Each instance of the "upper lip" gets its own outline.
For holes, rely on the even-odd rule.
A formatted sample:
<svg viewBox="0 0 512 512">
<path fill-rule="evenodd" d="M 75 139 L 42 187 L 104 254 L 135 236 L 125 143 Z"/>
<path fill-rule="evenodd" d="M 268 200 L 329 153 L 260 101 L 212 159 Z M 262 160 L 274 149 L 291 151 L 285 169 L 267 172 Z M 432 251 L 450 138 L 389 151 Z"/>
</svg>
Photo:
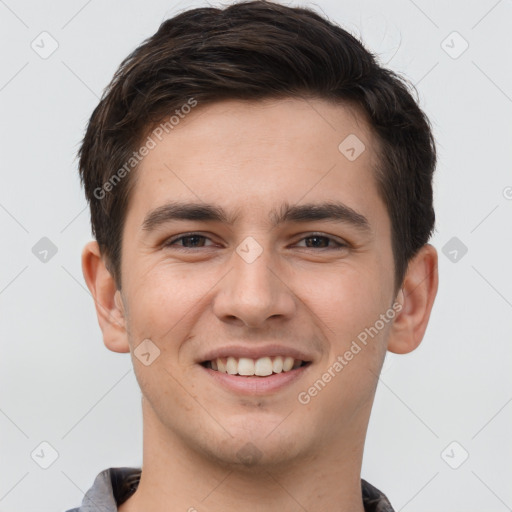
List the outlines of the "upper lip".
<svg viewBox="0 0 512 512">
<path fill-rule="evenodd" d="M 286 356 L 292 357 L 297 360 L 301 360 L 307 362 L 312 361 L 312 357 L 293 347 L 288 347 L 283 345 L 271 344 L 272 345 L 258 346 L 248 346 L 232 345 L 213 349 L 206 353 L 196 362 L 201 363 L 219 358 L 226 358 L 230 356 L 237 358 L 245 357 L 246 358 L 257 359 L 268 356 L 269 357 L 279 356 L 288 357 Z"/>
</svg>

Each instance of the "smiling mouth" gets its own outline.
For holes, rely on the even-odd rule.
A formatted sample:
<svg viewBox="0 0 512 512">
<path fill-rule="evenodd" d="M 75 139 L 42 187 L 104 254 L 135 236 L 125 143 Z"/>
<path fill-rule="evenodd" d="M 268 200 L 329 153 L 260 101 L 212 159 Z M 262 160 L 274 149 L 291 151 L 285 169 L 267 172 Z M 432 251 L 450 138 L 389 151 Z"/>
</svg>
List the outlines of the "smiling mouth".
<svg viewBox="0 0 512 512">
<path fill-rule="evenodd" d="M 282 373 L 288 373 L 307 365 L 311 364 L 311 361 L 303 361 L 288 357 L 276 356 L 278 357 L 263 357 L 258 359 L 227 357 L 206 361 L 199 363 L 205 368 L 222 373 L 236 376 L 249 377 L 265 377 Z"/>
</svg>

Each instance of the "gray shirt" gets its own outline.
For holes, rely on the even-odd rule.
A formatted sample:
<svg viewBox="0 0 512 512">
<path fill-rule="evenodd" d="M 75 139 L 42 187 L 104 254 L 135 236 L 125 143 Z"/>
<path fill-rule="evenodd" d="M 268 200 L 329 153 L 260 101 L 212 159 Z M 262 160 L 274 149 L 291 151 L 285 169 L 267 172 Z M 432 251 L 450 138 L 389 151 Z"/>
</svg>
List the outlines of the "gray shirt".
<svg viewBox="0 0 512 512">
<path fill-rule="evenodd" d="M 105 469 L 97 475 L 92 486 L 86 493 L 80 507 L 68 510 L 67 512 L 117 512 L 117 506 L 124 502 L 136 491 L 140 478 L 141 468 L 121 467 Z M 369 483 L 362 479 L 362 495 L 365 512 L 395 512 L 385 495 Z"/>
</svg>

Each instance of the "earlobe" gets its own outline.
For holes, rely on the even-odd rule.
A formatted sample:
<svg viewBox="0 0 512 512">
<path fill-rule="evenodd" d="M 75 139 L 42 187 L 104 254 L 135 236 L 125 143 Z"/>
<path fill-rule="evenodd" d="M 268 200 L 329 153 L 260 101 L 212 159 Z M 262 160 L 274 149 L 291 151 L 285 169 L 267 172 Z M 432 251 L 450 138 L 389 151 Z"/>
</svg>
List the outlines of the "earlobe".
<svg viewBox="0 0 512 512">
<path fill-rule="evenodd" d="M 422 341 L 427 326 L 438 287 L 438 260 L 436 248 L 426 243 L 409 263 L 406 275 L 401 289 L 397 296 L 396 302 L 402 304 L 400 311 L 395 318 L 389 334 L 387 349 L 394 353 L 403 354 L 408 353 L 416 349 Z"/>
<path fill-rule="evenodd" d="M 105 346 L 115 352 L 125 353 L 130 351 L 125 322 L 125 313 L 120 292 L 117 288 L 113 277 L 107 268 L 96 241 L 90 241 L 84 248 L 82 254 L 82 269 L 85 281 L 93 297 L 99 324 L 102 331 Z"/>
</svg>

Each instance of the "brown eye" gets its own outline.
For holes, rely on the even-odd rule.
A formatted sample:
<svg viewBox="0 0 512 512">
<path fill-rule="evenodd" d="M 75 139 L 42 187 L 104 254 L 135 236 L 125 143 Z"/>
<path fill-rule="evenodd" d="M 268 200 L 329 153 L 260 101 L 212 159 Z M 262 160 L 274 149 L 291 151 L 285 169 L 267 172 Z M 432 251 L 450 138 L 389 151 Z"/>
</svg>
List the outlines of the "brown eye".
<svg viewBox="0 0 512 512">
<path fill-rule="evenodd" d="M 344 248 L 348 247 L 348 244 L 342 243 L 331 237 L 323 235 L 317 234 L 313 234 L 300 240 L 309 241 L 311 242 L 306 242 L 306 248 L 332 249 L 337 249 Z"/>
<path fill-rule="evenodd" d="M 175 238 L 169 240 L 162 245 L 165 247 L 174 247 L 180 249 L 192 249 L 196 248 L 205 247 L 204 242 L 209 239 L 202 235 L 195 233 L 184 235 L 179 237 Z"/>
</svg>

